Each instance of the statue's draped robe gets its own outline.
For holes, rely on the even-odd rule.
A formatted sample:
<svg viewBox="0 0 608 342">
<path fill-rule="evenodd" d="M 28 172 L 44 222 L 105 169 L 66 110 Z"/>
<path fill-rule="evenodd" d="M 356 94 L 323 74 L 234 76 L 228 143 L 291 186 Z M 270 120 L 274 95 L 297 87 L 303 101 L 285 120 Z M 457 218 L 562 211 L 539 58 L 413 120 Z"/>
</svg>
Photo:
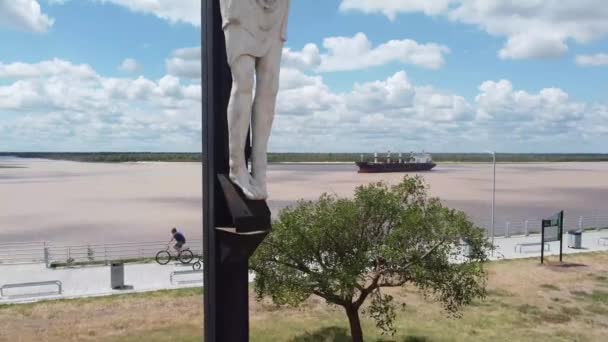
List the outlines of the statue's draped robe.
<svg viewBox="0 0 608 342">
<path fill-rule="evenodd" d="M 289 8 L 289 0 L 278 0 L 274 1 L 273 10 L 264 10 L 263 5 L 265 0 L 221 0 L 220 3 L 223 23 L 222 26 L 225 32 L 228 63 L 230 66 L 239 56 L 246 55 L 259 58 L 266 56 L 272 48 L 276 48 L 277 44 L 282 45 L 287 38 L 287 24 Z M 268 1 L 268 3 L 273 3 L 273 1 Z"/>
</svg>

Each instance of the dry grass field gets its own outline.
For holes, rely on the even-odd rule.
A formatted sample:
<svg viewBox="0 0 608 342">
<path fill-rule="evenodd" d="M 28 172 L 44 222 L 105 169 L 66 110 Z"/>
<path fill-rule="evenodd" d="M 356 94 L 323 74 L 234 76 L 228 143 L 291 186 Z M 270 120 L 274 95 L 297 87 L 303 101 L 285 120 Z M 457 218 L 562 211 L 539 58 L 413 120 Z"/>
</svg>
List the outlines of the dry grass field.
<svg viewBox="0 0 608 342">
<path fill-rule="evenodd" d="M 392 292 L 397 301 L 407 304 L 398 310 L 398 334 L 393 337 L 380 335 L 370 320 L 363 320 L 367 341 L 396 341 L 400 342 L 435 341 L 605 341 L 608 334 L 608 253 L 595 253 L 586 255 L 566 256 L 566 266 L 540 266 L 537 259 L 496 262 L 489 264 L 488 297 L 463 311 L 461 318 L 448 318 L 439 305 L 425 301 L 414 288 L 397 289 Z M 141 294 L 7 306 L 0 306 L 0 341 L 201 341 L 202 299 L 200 288 Z M 328 306 L 318 298 L 311 298 L 302 309 L 278 308 L 265 301 L 261 303 L 251 299 L 251 341 L 282 341 L 301 342 L 324 341 L 349 341 L 346 316 L 337 308 Z"/>
</svg>

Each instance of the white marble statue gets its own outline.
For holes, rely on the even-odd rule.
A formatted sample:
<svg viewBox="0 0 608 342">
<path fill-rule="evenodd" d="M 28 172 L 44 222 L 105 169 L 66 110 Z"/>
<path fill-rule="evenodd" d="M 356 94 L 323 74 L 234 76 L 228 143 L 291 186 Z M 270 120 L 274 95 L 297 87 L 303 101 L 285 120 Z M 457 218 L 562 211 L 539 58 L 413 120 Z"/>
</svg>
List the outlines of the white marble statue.
<svg viewBox="0 0 608 342">
<path fill-rule="evenodd" d="M 233 79 L 232 91 L 228 107 L 230 178 L 232 182 L 241 188 L 248 199 L 264 199 L 268 198 L 266 180 L 267 158 L 267 147 L 275 111 L 276 98 L 278 92 L 281 54 L 286 37 L 289 6 L 289 0 L 220 0 L 220 5 L 226 44 L 227 56 Z M 249 124 L 252 128 L 252 169 L 250 174 L 246 165 L 244 152 Z M 253 97 L 255 83 L 255 98 Z"/>
</svg>

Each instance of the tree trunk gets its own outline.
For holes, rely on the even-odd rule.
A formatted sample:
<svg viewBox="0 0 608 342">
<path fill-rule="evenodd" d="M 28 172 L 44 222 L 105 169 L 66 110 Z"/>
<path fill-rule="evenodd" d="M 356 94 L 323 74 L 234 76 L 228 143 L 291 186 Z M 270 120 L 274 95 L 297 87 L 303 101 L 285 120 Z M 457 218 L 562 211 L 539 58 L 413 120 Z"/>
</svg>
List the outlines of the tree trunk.
<svg viewBox="0 0 608 342">
<path fill-rule="evenodd" d="M 346 312 L 349 320 L 351 335 L 353 342 L 363 342 L 363 335 L 359 315 L 358 309 L 353 305 L 345 307 Z"/>
</svg>

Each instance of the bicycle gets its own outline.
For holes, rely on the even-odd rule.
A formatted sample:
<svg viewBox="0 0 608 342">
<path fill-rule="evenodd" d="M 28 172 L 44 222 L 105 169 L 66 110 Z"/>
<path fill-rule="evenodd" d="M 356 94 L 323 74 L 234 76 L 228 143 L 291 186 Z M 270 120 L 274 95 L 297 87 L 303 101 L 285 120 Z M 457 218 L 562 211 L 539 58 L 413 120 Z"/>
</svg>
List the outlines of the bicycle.
<svg viewBox="0 0 608 342">
<path fill-rule="evenodd" d="M 192 269 L 196 271 L 201 269 L 203 265 L 203 255 L 199 256 L 198 260 L 192 264 Z"/>
<path fill-rule="evenodd" d="M 172 246 L 168 245 L 166 249 L 158 252 L 155 258 L 156 262 L 161 265 L 165 265 L 169 263 L 173 259 L 180 261 L 183 264 L 188 264 L 194 259 L 194 255 L 190 249 L 186 248 L 180 251 L 178 255 L 175 258 L 170 251 Z"/>
</svg>

